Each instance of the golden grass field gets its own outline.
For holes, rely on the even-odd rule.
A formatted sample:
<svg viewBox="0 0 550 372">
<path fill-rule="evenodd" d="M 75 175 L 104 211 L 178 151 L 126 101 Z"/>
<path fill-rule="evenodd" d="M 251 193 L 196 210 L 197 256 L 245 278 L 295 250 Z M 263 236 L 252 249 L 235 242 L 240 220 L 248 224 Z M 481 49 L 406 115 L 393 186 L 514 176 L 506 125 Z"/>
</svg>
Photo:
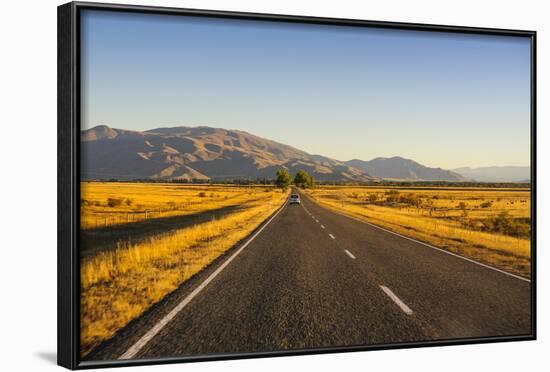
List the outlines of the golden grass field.
<svg viewBox="0 0 550 372">
<path fill-rule="evenodd" d="M 260 186 L 251 187 L 241 186 L 222 186 L 139 183 L 81 182 L 81 229 L 89 229 L 135 222 L 148 218 L 166 217 L 192 214 L 217 209 L 228 206 L 240 205 L 250 199 L 251 193 L 267 188 Z"/>
<path fill-rule="evenodd" d="M 526 188 L 485 188 L 381 187 L 334 187 L 319 187 L 307 191 L 308 195 L 319 203 L 329 208 L 433 245 L 525 277 L 530 277 L 530 190 Z"/>
<path fill-rule="evenodd" d="M 82 258 L 81 266 L 81 355 L 85 355 L 101 342 L 113 336 L 116 332 L 201 270 L 249 234 L 272 214 L 286 199 L 287 193 L 271 187 L 187 186 L 169 184 L 87 183 L 82 185 L 82 197 L 91 201 L 99 201 L 100 205 L 87 210 L 83 208 L 87 216 L 82 222 L 90 229 L 96 212 L 121 213 L 142 208 L 156 208 L 174 201 L 176 208 L 167 213 L 190 214 L 220 208 L 231 203 L 237 203 L 241 206 L 234 212 L 224 217 L 167 233 L 153 236 L 146 240 L 133 245 L 123 241 L 118 242 L 117 249 L 101 252 L 89 257 Z M 109 198 L 132 198 L 132 204 L 102 208 Z M 198 195 L 202 192 L 207 192 L 207 196 Z"/>
</svg>

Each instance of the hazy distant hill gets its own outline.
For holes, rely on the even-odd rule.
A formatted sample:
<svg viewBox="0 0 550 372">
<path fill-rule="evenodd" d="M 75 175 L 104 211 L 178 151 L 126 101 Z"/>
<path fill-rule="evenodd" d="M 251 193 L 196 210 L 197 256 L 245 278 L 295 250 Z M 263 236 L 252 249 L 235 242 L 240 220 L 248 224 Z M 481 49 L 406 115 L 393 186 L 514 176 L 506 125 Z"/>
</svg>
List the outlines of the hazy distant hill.
<svg viewBox="0 0 550 372">
<path fill-rule="evenodd" d="M 526 166 L 491 166 L 489 167 L 483 167 L 475 168 L 465 167 L 454 169 L 453 171 L 480 182 L 529 182 L 530 178 L 530 167 Z"/>
<path fill-rule="evenodd" d="M 385 158 L 381 157 L 366 161 L 355 159 L 346 162 L 347 165 L 360 169 L 373 176 L 389 180 L 433 181 L 448 181 L 452 182 L 459 181 L 468 181 L 469 177 L 461 175 L 455 172 L 438 168 L 432 168 L 424 166 L 412 160 L 396 156 L 396 157 Z"/>
<path fill-rule="evenodd" d="M 166 180 L 179 179 L 250 179 L 263 178 L 274 179 L 277 168 L 286 167 L 293 174 L 302 169 L 313 175 L 314 178 L 323 181 L 351 181 L 364 182 L 377 179 L 366 172 L 336 160 L 316 155 L 311 155 L 301 150 L 241 131 L 207 127 L 185 127 L 159 128 L 143 132 L 115 129 L 105 126 L 98 126 L 81 132 L 81 167 L 82 179 L 112 179 L 125 180 L 150 178 Z"/>
</svg>

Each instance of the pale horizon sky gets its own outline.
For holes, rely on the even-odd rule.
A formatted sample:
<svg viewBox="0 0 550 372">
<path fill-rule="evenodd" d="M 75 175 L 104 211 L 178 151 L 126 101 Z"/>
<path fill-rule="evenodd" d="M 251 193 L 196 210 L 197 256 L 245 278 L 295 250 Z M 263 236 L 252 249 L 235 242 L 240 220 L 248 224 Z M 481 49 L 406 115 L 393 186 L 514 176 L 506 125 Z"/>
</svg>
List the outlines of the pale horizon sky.
<svg viewBox="0 0 550 372">
<path fill-rule="evenodd" d="M 241 130 L 298 148 L 312 154 L 319 154 L 341 160 L 396 156 L 409 158 L 427 166 L 447 168 L 515 165 L 528 166 L 530 161 L 530 44 L 528 38 L 293 24 L 85 10 L 82 16 L 82 102 L 82 130 L 99 125 L 140 131 L 167 126 L 207 126 Z"/>
</svg>

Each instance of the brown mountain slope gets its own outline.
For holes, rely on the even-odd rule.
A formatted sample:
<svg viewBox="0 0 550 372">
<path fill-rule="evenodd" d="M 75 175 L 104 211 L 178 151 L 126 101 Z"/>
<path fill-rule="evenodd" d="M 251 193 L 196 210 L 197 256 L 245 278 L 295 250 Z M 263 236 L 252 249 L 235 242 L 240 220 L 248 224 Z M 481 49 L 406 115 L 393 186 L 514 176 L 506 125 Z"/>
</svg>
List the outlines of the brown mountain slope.
<svg viewBox="0 0 550 372">
<path fill-rule="evenodd" d="M 254 179 L 261 178 L 274 179 L 277 168 L 286 167 L 293 175 L 299 170 L 305 170 L 316 179 L 323 181 L 349 181 L 364 182 L 376 179 L 363 171 L 336 160 L 316 155 L 311 155 L 301 150 L 241 131 L 207 127 L 187 127 L 159 128 L 143 132 L 114 129 L 103 125 L 81 132 L 81 171 L 82 179 L 115 179 L 119 180 L 148 179 L 170 180 L 177 179 Z"/>
<path fill-rule="evenodd" d="M 389 158 L 376 158 L 369 161 L 354 159 L 346 162 L 347 165 L 360 169 L 374 176 L 388 180 L 426 181 L 446 181 L 450 182 L 465 181 L 469 181 L 469 179 L 455 172 L 438 168 L 427 167 L 412 160 L 396 156 Z"/>
</svg>

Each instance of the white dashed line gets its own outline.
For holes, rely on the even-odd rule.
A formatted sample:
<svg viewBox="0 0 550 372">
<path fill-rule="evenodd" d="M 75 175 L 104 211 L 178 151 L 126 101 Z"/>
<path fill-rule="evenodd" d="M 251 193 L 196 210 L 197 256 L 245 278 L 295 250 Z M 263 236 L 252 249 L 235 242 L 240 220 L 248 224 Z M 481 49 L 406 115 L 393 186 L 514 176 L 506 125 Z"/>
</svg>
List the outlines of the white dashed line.
<svg viewBox="0 0 550 372">
<path fill-rule="evenodd" d="M 335 239 L 335 236 L 331 234 L 328 235 L 333 239 Z"/>
<path fill-rule="evenodd" d="M 325 229 L 325 226 L 323 225 L 320 226 L 322 227 L 320 228 Z"/>
<path fill-rule="evenodd" d="M 346 249 L 345 250 L 346 254 L 352 259 L 356 259 L 356 258 L 351 252 Z"/>
<path fill-rule="evenodd" d="M 332 212 L 340 215 L 357 221 L 394 235 L 430 248 L 438 251 L 472 263 L 503 274 L 526 282 L 531 283 L 531 280 L 508 272 L 486 264 L 477 261 L 460 255 L 434 246 L 426 243 L 404 235 L 395 232 L 387 229 L 368 222 L 359 218 L 346 214 L 342 212 L 330 209 Z M 326 207 L 323 208 L 327 209 Z"/>
<path fill-rule="evenodd" d="M 380 288 L 399 306 L 404 313 L 408 315 L 412 315 L 413 311 L 402 301 L 387 287 L 380 284 Z"/>
</svg>

